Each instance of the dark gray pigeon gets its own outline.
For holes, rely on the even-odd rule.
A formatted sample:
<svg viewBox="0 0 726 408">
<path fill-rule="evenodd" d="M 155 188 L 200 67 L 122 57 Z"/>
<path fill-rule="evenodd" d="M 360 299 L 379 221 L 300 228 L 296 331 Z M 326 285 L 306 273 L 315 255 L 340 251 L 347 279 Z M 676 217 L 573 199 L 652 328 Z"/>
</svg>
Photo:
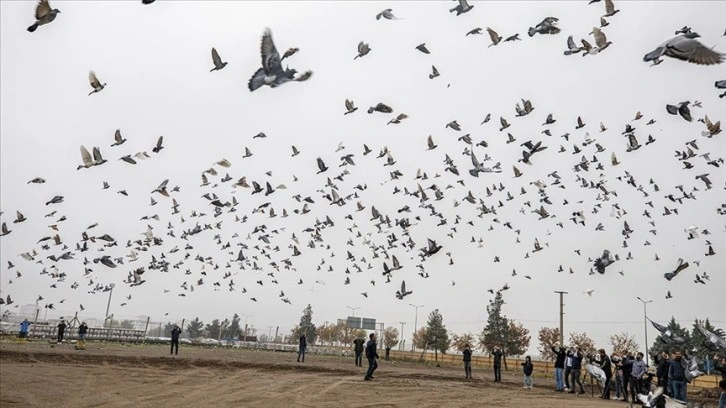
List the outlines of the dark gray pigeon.
<svg viewBox="0 0 726 408">
<path fill-rule="evenodd" d="M 609 250 L 604 250 L 602 255 L 594 261 L 594 265 L 599 274 L 605 274 L 605 268 L 615 262 Z"/>
<path fill-rule="evenodd" d="M 456 12 L 457 17 L 458 16 L 465 13 L 469 11 L 474 7 L 473 5 L 469 5 L 467 1 L 465 0 L 458 0 L 459 4 L 455 7 L 449 10 L 451 12 Z"/>
<path fill-rule="evenodd" d="M 692 32 L 678 35 L 664 42 L 655 49 L 644 56 L 644 61 L 648 62 L 657 60 L 664 55 L 669 57 L 678 59 L 700 65 L 709 65 L 720 64 L 726 57 L 725 55 L 705 46 L 695 38 L 701 37 L 698 33 Z"/>
<path fill-rule="evenodd" d="M 675 270 L 674 271 L 665 273 L 664 276 L 669 282 L 671 280 L 690 265 L 688 262 L 684 262 L 683 259 L 679 258 L 678 260 L 678 264 Z"/>
<path fill-rule="evenodd" d="M 538 33 L 541 34 L 558 34 L 561 30 L 557 26 L 559 19 L 555 17 L 546 17 L 545 19 L 534 27 L 530 27 L 527 34 L 531 37 Z"/>
<path fill-rule="evenodd" d="M 250 91 L 254 91 L 265 85 L 268 85 L 273 88 L 290 81 L 302 81 L 306 80 L 312 75 L 312 71 L 307 71 L 301 75 L 297 76 L 298 72 L 294 69 L 287 68 L 283 70 L 281 63 L 281 59 L 273 41 L 270 28 L 266 28 L 262 36 L 260 50 L 262 61 L 262 67 L 258 69 L 250 79 L 248 83 L 248 87 Z"/>
<path fill-rule="evenodd" d="M 56 9 L 51 9 L 48 0 L 40 0 L 36 7 L 35 16 L 36 22 L 32 25 L 26 29 L 30 32 L 34 32 L 39 26 L 47 24 L 53 21 L 56 17 L 60 10 Z"/>
<path fill-rule="evenodd" d="M 673 115 L 677 115 L 679 114 L 687 121 L 691 122 L 692 119 L 689 107 L 690 101 L 686 101 L 678 104 L 678 106 L 668 104 L 666 107 L 667 112 Z"/>
<path fill-rule="evenodd" d="M 419 45 L 415 48 L 425 54 L 430 54 L 430 52 L 427 48 L 425 44 L 426 43 L 423 43 Z"/>
<path fill-rule="evenodd" d="M 673 342 L 677 343 L 681 343 L 686 342 L 684 338 L 675 334 L 667 327 L 659 324 L 649 319 L 648 319 L 651 323 L 661 334 L 657 339 L 663 343 L 669 343 Z"/>
</svg>

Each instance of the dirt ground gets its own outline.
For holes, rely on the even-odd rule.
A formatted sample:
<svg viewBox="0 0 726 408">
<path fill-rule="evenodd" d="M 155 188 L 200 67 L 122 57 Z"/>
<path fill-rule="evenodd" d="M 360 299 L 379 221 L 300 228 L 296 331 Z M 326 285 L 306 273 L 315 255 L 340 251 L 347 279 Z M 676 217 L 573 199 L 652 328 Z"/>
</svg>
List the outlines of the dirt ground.
<svg viewBox="0 0 726 408">
<path fill-rule="evenodd" d="M 353 357 L 341 357 L 308 355 L 304 364 L 296 363 L 296 355 L 288 353 L 234 349 L 216 349 L 182 346 L 178 356 L 168 356 L 168 347 L 159 345 L 130 345 L 88 343 L 87 350 L 74 350 L 72 345 L 51 345 L 44 342 L 0 343 L 0 407 L 68 406 L 93 407 L 201 407 L 230 405 L 249 407 L 468 407 L 473 406 L 496 407 L 601 407 L 628 406 L 624 403 L 598 400 L 589 395 L 577 396 L 553 392 L 552 380 L 535 378 L 535 389 L 523 390 L 520 374 L 504 373 L 502 383 L 490 382 L 490 372 L 474 372 L 474 380 L 464 379 L 463 368 L 434 366 L 414 363 L 381 361 L 373 381 L 363 382 L 365 368 L 354 367 Z"/>
</svg>

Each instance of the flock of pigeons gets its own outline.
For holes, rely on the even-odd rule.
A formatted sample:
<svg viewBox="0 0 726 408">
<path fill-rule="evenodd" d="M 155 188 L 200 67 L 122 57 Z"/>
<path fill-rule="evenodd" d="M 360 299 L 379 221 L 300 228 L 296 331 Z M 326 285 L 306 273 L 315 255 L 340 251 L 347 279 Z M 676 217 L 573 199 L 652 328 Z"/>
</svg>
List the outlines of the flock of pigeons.
<svg viewBox="0 0 726 408">
<path fill-rule="evenodd" d="M 633 246 L 633 236 L 644 241 L 641 246 L 649 246 L 648 234 L 657 235 L 657 222 L 664 217 L 678 217 L 679 208 L 693 204 L 700 195 L 725 201 L 709 211 L 726 216 L 726 202 L 722 187 L 714 187 L 709 172 L 723 175 L 724 150 L 705 152 L 700 147 L 722 138 L 720 123 L 698 113 L 702 103 L 688 101 L 666 106 L 664 111 L 692 124 L 696 136 L 676 152 L 676 159 L 690 175 L 694 185 L 669 185 L 667 180 L 644 180 L 627 170 L 617 172 L 622 160 L 610 146 L 615 136 L 594 136 L 609 130 L 603 122 L 593 128 L 581 116 L 574 120 L 547 114 L 542 125 L 541 140 L 518 140 L 509 128 L 536 110 L 535 102 L 524 99 L 514 107 L 514 121 L 501 113 L 499 125 L 490 130 L 506 136 L 501 145 L 495 140 L 476 140 L 455 120 L 441 126 L 458 135 L 463 159 L 447 151 L 435 157 L 444 165 L 426 163 L 429 167 L 411 173 L 399 167 L 392 151 L 385 145 L 376 153 L 365 143 L 357 147 L 338 144 L 339 166 L 329 166 L 322 154 L 310 167 L 310 173 L 327 175 L 325 183 L 308 195 L 293 195 L 297 208 L 289 209 L 280 204 L 288 186 L 273 182 L 269 171 L 265 180 L 253 180 L 242 174 L 230 175 L 233 160 L 222 158 L 200 173 L 202 195 L 208 202 L 208 208 L 182 208 L 179 186 L 165 179 L 145 197 L 151 207 L 164 206 L 163 213 L 146 216 L 141 238 L 113 237 L 106 233 L 94 234 L 100 223 L 90 224 L 80 237 L 63 237 L 63 196 L 54 196 L 44 204 L 50 209 L 43 216 L 52 220 L 49 232 L 40 234 L 37 245 L 20 254 L 3 254 L 3 291 L 12 292 L 12 281 L 22 278 L 21 266 L 16 267 L 13 257 L 38 265 L 51 280 L 51 289 L 64 284 L 74 290 L 86 285 L 89 294 L 111 291 L 114 276 L 100 270 L 121 270 L 130 289 L 173 272 L 182 276 L 183 284 L 163 290 L 185 298 L 208 283 L 215 289 L 244 293 L 256 303 L 254 286 L 304 284 L 307 275 L 296 268 L 296 257 L 320 257 L 317 269 L 347 285 L 354 282 L 363 297 L 382 286 L 376 284 L 395 282 L 395 298 L 402 300 L 414 293 L 410 279 L 428 279 L 427 260 L 446 255 L 453 266 L 455 249 L 446 239 L 470 230 L 472 248 L 484 248 L 484 234 L 515 234 L 515 245 L 528 240 L 529 248 L 522 251 L 523 259 L 558 244 L 527 235 L 526 223 L 543 221 L 554 229 L 579 229 L 593 235 L 616 223 L 622 231 L 624 249 Z M 281 57 L 269 29 L 264 30 L 260 45 L 261 66 L 248 80 L 249 91 L 309 80 L 313 72 L 284 68 L 282 62 L 300 50 L 290 47 Z M 726 57 L 698 41 L 698 35 L 687 26 L 643 57 L 644 61 L 659 65 L 666 57 L 704 65 L 720 64 Z M 114 155 L 126 164 L 114 164 L 103 156 L 99 147 L 81 147 L 80 171 L 93 171 L 97 166 L 132 165 L 162 154 L 164 138 L 160 136 L 150 151 Z M 565 55 L 597 55 L 612 45 L 602 30 L 618 12 L 611 0 L 604 0 L 605 10 L 598 27 L 593 28 L 594 45 L 583 38 L 579 47 L 572 36 L 567 37 Z M 648 148 L 657 141 L 650 133 L 643 145 L 641 134 L 657 121 L 638 112 L 615 133 L 625 139 L 625 155 Z M 389 179 L 354 185 L 347 180 L 360 160 L 378 161 L 389 170 Z M 535 171 L 537 158 L 550 147 L 564 157 L 573 157 L 570 175 Z M 590 254 L 590 274 L 608 274 L 610 267 L 634 258 L 630 250 L 623 256 L 606 247 L 601 254 Z M 56 21 L 61 11 L 50 6 L 48 0 L 39 0 L 30 32 Z M 678 240 L 703 239 L 704 257 L 717 255 L 707 229 L 692 224 Z M 360 198 L 367 189 L 378 189 L 379 200 L 400 202 L 398 211 L 387 213 Z M 529 36 L 560 34 L 559 18 L 547 17 L 527 31 Z M 22 229 L 27 216 L 16 210 L 16 219 L 2 221 L 0 236 L 10 240 L 15 229 Z M 676 265 L 663 265 L 664 279 L 671 280 L 698 260 L 686 261 L 679 259 Z M 566 189 L 578 189 L 593 201 L 589 208 L 585 201 L 555 200 Z M 642 202 L 619 202 L 615 183 L 642 196 Z M 246 210 L 236 194 L 266 196 L 264 204 Z M 518 161 L 507 164 L 494 160 L 498 149 L 518 149 Z M 446 216 L 454 205 L 476 208 L 475 217 Z M 198 252 L 201 239 L 212 242 L 227 258 Z M 434 155 L 442 149 L 431 134 L 420 145 L 420 150 Z M 629 226 L 628 217 L 646 218 L 650 231 L 636 232 Z M 487 27 L 492 46 L 520 39 L 517 33 L 504 38 Z M 503 219 L 497 214 L 503 207 L 519 206 L 520 219 Z M 228 66 L 215 48 L 211 48 L 212 73 Z M 344 224 L 348 237 L 342 242 L 325 241 L 328 230 L 340 231 Z M 93 71 L 89 72 L 90 96 L 106 88 Z M 368 114 L 392 114 L 394 109 L 382 102 L 368 108 Z M 416 226 L 426 219 L 435 221 L 437 230 L 421 235 Z M 553 123 L 573 121 L 570 132 L 554 136 Z M 475 7 L 462 0 L 450 12 L 460 16 Z M 609 211 L 612 221 L 590 223 L 588 216 Z M 529 187 L 508 188 L 509 179 L 530 178 Z M 355 59 L 363 59 L 372 50 L 368 43 L 360 42 Z M 332 205 L 348 212 L 341 220 L 325 214 Z M 355 114 L 358 109 L 352 99 L 345 99 L 343 115 Z M 127 141 L 118 129 L 111 145 L 114 152 Z M 377 20 L 397 20 L 391 8 L 374 15 Z M 345 255 L 345 269 L 334 270 L 330 258 Z M 695 284 L 706 284 L 710 277 L 699 270 L 693 274 Z M 306 227 L 294 230 L 284 218 L 297 217 Z M 400 112 L 387 123 L 400 125 L 409 115 Z M 68 260 L 82 260 L 83 272 L 75 272 Z M 557 273 L 575 274 L 573 267 L 558 266 Z M 492 113 L 488 113 L 480 125 L 491 127 Z M 292 160 L 301 152 L 294 144 L 289 150 Z M 280 289 L 279 300 L 291 304 L 292 300 Z M 39 175 L 27 183 L 42 184 L 47 180 Z M 66 300 L 48 299 L 46 309 Z M 0 302 L 9 305 L 15 302 L 9 293 Z M 617 176 L 609 179 L 603 172 L 609 167 Z M 248 146 L 239 160 L 254 155 Z M 429 55 L 425 43 L 414 48 Z M 475 28 L 465 35 L 482 34 L 482 28 Z M 716 82 L 716 88 L 726 89 L 726 80 Z M 267 139 L 267 134 L 261 132 L 252 139 Z M 325 279 L 316 279 L 314 285 L 325 286 Z M 440 75 L 434 66 L 430 80 Z M 501 262 L 496 255 L 486 263 Z"/>
</svg>

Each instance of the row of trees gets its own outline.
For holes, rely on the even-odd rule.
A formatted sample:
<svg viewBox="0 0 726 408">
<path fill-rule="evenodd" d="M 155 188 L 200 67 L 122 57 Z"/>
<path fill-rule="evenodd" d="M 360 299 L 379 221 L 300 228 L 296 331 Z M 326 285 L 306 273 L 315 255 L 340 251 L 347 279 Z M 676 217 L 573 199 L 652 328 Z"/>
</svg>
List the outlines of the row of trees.
<svg viewBox="0 0 726 408">
<path fill-rule="evenodd" d="M 186 327 L 182 328 L 183 332 L 181 336 L 193 339 L 206 337 L 215 339 L 224 338 L 241 339 L 245 334 L 244 324 L 240 325 L 240 316 L 235 313 L 231 319 L 226 318 L 222 320 L 218 319 L 213 319 L 211 323 L 206 324 L 197 317 L 186 324 Z M 163 327 L 154 325 L 148 328 L 147 334 L 159 336 L 170 336 L 172 329 L 179 323 L 166 322 Z M 125 320 L 119 323 L 115 322 L 114 327 L 133 328 L 133 322 L 129 320 Z M 256 329 L 248 327 L 246 333 L 247 336 L 256 336 Z"/>
<path fill-rule="evenodd" d="M 447 353 L 450 349 L 460 353 L 467 344 L 490 354 L 495 346 L 499 346 L 506 357 L 524 355 L 529 348 L 531 339 L 529 332 L 521 323 L 509 318 L 503 314 L 502 308 L 505 303 L 502 292 L 498 290 L 487 306 L 487 323 L 480 333 L 449 334 L 441 314 L 437 308 L 429 314 L 426 325 L 416 330 L 412 337 L 414 346 L 419 349 L 432 350 L 436 353 Z M 343 345 L 349 345 L 357 337 L 367 338 L 366 330 L 349 328 L 344 321 L 334 324 L 327 324 L 317 327 L 312 323 L 312 309 L 309 304 L 304 310 L 299 323 L 292 330 L 291 342 L 295 342 L 303 332 L 306 333 L 308 343 L 333 344 L 337 342 Z M 705 347 L 706 339 L 698 329 L 697 324 L 726 339 L 724 331 L 713 327 L 707 318 L 706 321 L 696 320 L 691 331 L 681 326 L 672 318 L 667 326 L 675 334 L 684 338 L 685 342 L 679 345 L 665 344 L 656 339 L 649 351 L 651 355 L 665 351 L 686 350 L 697 355 L 706 355 L 710 351 Z M 595 341 L 585 333 L 570 332 L 567 344 L 560 339 L 559 329 L 555 327 L 542 327 L 538 333 L 538 351 L 544 360 L 553 360 L 555 356 L 551 349 L 554 344 L 562 344 L 569 347 L 579 347 L 584 353 L 593 353 L 596 349 Z M 610 336 L 606 349 L 613 353 L 622 354 L 644 351 L 631 335 L 626 332 L 620 332 Z M 388 327 L 384 329 L 382 342 L 384 346 L 394 348 L 399 344 L 399 330 L 393 327 Z"/>
</svg>

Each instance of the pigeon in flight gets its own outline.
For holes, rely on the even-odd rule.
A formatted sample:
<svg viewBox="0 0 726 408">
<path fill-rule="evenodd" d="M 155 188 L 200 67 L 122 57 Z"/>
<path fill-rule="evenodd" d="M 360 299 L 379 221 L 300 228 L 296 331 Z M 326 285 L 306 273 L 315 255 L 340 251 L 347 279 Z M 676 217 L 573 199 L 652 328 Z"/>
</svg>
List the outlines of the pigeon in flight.
<svg viewBox="0 0 726 408">
<path fill-rule="evenodd" d="M 726 351 L 726 340 L 707 330 L 703 325 L 697 324 L 696 326 L 698 329 L 706 339 L 704 345 L 711 350 L 716 351 Z"/>
<path fill-rule="evenodd" d="M 604 250 L 602 255 L 594 261 L 594 265 L 599 274 L 605 274 L 605 268 L 615 262 L 609 250 Z"/>
<path fill-rule="evenodd" d="M 677 343 L 681 343 L 686 342 L 684 338 L 675 334 L 672 330 L 667 327 L 661 325 L 649 319 L 648 319 L 657 331 L 658 330 L 661 334 L 658 338 L 658 340 L 665 344 L 673 342 Z"/>
<path fill-rule="evenodd" d="M 389 8 L 382 11 L 376 15 L 376 20 L 380 20 L 381 18 L 382 17 L 389 20 L 393 20 L 400 19 L 394 15 L 391 8 Z"/>
<path fill-rule="evenodd" d="M 95 93 L 99 92 L 105 88 L 106 84 L 107 83 L 101 83 L 98 79 L 96 75 L 92 70 L 91 72 L 90 70 L 88 79 L 93 90 L 88 94 L 89 96 Z"/>
<path fill-rule="evenodd" d="M 281 59 L 273 41 L 271 30 L 266 28 L 262 36 L 260 50 L 262 61 L 262 67 L 257 70 L 250 79 L 248 83 L 248 88 L 251 92 L 256 90 L 265 85 L 267 85 L 273 88 L 290 81 L 302 81 L 306 80 L 312 75 L 312 71 L 308 71 L 297 77 L 297 70 L 287 68 L 283 70 L 281 63 Z"/>
<path fill-rule="evenodd" d="M 371 50 L 368 43 L 364 43 L 362 40 L 358 45 L 357 50 L 358 50 L 358 54 L 354 59 L 354 60 L 358 58 L 362 57 L 368 54 Z"/>
<path fill-rule="evenodd" d="M 695 38 L 701 37 L 698 33 L 690 32 L 690 33 L 678 35 L 666 41 L 660 45 L 654 50 L 644 56 L 644 62 L 654 61 L 665 55 L 669 57 L 701 65 L 710 65 L 719 64 L 726 59 L 726 55 L 715 51 L 705 46 Z"/>
<path fill-rule="evenodd" d="M 48 0 L 40 0 L 36 7 L 35 16 L 36 22 L 32 25 L 26 29 L 30 32 L 34 32 L 39 26 L 47 24 L 53 21 L 56 17 L 60 10 L 56 9 L 51 9 Z"/>
<path fill-rule="evenodd" d="M 665 273 L 664 276 L 669 282 L 671 280 L 690 265 L 688 262 L 684 262 L 682 258 L 678 258 L 678 264 L 675 270 L 674 271 Z"/>
<path fill-rule="evenodd" d="M 223 69 L 227 64 L 227 62 L 222 62 L 221 58 L 218 53 L 214 46 L 211 50 L 211 54 L 213 63 L 215 67 L 211 69 L 210 72 Z"/>
<path fill-rule="evenodd" d="M 456 12 L 457 17 L 458 16 L 462 14 L 466 13 L 471 10 L 474 6 L 473 5 L 469 5 L 467 1 L 465 0 L 458 0 L 459 4 L 455 7 L 449 10 L 451 13 Z"/>
<path fill-rule="evenodd" d="M 427 48 L 424 42 L 416 47 L 415 48 L 425 54 L 430 54 L 430 52 Z"/>
<path fill-rule="evenodd" d="M 404 297 L 409 295 L 412 294 L 412 291 L 407 291 L 406 288 L 405 279 L 401 284 L 401 288 L 396 293 L 396 298 L 402 301 Z"/>
<path fill-rule="evenodd" d="M 530 27 L 527 34 L 531 37 L 538 33 L 541 34 L 551 34 L 553 35 L 559 33 L 561 30 L 557 26 L 559 19 L 555 17 L 546 17 L 545 19 L 534 27 Z"/>
</svg>

